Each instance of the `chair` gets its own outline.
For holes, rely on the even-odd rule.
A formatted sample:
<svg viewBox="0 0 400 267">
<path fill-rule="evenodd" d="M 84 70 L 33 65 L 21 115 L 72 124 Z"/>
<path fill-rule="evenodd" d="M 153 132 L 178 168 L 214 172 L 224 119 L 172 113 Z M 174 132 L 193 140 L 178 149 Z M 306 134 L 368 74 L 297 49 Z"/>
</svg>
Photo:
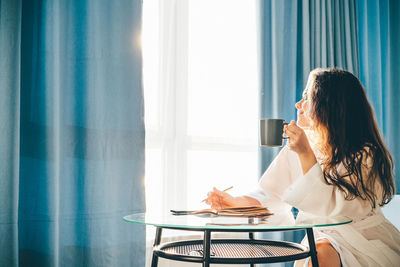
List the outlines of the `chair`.
<svg viewBox="0 0 400 267">
<path fill-rule="evenodd" d="M 382 211 L 385 216 L 396 228 L 400 230 L 400 195 L 395 195 L 391 201 L 386 205 L 382 208 Z"/>
</svg>

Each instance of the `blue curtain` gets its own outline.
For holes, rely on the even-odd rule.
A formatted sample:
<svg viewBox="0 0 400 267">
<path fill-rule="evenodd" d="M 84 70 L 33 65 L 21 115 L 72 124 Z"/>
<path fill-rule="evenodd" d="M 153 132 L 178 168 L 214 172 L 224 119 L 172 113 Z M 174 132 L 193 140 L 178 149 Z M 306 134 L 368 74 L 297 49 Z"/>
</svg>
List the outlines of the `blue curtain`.
<svg viewBox="0 0 400 267">
<path fill-rule="evenodd" d="M 260 5 L 261 19 L 262 75 L 260 118 L 282 118 L 288 121 L 296 119 L 296 111 L 294 104 L 301 99 L 301 95 L 306 83 L 309 71 L 317 67 L 337 67 L 345 69 L 358 76 L 366 88 L 369 99 L 375 110 L 380 128 L 387 144 L 395 160 L 400 161 L 400 144 L 398 140 L 400 133 L 400 123 L 395 119 L 400 117 L 400 80 L 399 76 L 400 70 L 400 2 L 395 0 L 338 0 L 334 1 L 324 0 L 295 1 L 289 0 L 262 0 Z M 260 148 L 260 176 L 280 150 L 279 148 Z M 300 241 L 305 233 L 283 233 L 280 238 Z M 400 188 L 400 177 L 396 176 L 397 188 Z"/>
<path fill-rule="evenodd" d="M 365 87 L 370 101 L 374 108 L 378 123 L 386 143 L 395 161 L 397 168 L 396 182 L 398 194 L 400 194 L 400 176 L 399 172 L 400 162 L 400 144 L 399 140 L 400 134 L 400 57 L 400 1 L 394 0 L 383 0 L 379 1 L 363 0 L 357 0 L 357 6 L 358 40 L 360 73 L 359 77 Z"/>
<path fill-rule="evenodd" d="M 144 211 L 144 140 L 143 97 L 141 72 L 142 62 L 139 42 L 142 0 L 67 0 L 1 0 L 0 5 L 0 214 L 0 266 L 145 266 L 145 228 L 130 225 L 122 220 L 123 215 Z"/>
</svg>

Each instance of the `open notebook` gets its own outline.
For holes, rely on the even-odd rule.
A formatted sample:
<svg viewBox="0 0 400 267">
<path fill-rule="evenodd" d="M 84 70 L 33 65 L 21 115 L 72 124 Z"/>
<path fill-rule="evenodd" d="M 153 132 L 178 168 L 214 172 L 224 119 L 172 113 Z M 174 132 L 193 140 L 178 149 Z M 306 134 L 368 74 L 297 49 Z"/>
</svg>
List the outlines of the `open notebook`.
<svg viewBox="0 0 400 267">
<path fill-rule="evenodd" d="M 211 209 L 207 209 L 188 211 L 171 210 L 172 215 L 198 215 L 209 214 L 218 216 L 222 216 L 245 217 L 263 217 L 268 216 L 273 214 L 268 210 L 268 208 L 256 206 L 246 206 L 242 207 L 235 207 L 227 208 L 219 210 Z"/>
</svg>

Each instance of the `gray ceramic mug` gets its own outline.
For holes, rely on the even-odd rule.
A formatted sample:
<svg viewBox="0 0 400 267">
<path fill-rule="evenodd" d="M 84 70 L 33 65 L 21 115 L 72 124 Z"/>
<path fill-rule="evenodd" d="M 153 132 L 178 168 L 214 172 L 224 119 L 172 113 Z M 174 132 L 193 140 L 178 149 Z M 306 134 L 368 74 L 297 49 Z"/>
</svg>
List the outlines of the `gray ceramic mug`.
<svg viewBox="0 0 400 267">
<path fill-rule="evenodd" d="M 260 140 L 261 146 L 266 146 L 273 147 L 282 146 L 283 144 L 283 139 L 288 139 L 286 138 L 288 137 L 284 136 L 284 131 L 285 125 L 289 125 L 282 119 L 261 119 L 260 122 Z"/>
</svg>

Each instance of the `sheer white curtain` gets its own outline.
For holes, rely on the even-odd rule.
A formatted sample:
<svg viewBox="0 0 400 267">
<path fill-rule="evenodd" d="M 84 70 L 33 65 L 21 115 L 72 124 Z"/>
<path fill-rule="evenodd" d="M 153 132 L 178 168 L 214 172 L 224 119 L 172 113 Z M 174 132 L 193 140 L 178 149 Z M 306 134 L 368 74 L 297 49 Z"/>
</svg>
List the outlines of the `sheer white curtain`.
<svg viewBox="0 0 400 267">
<path fill-rule="evenodd" d="M 238 0 L 144 0 L 143 37 L 145 113 L 146 129 L 146 197 L 147 213 L 160 213 L 175 209 L 190 209 L 203 207 L 200 202 L 214 186 L 220 189 L 235 186 L 230 192 L 235 195 L 253 190 L 258 181 L 258 117 L 259 111 L 258 20 L 257 1 Z M 148 232 L 148 239 L 152 239 L 154 235 Z"/>
</svg>

